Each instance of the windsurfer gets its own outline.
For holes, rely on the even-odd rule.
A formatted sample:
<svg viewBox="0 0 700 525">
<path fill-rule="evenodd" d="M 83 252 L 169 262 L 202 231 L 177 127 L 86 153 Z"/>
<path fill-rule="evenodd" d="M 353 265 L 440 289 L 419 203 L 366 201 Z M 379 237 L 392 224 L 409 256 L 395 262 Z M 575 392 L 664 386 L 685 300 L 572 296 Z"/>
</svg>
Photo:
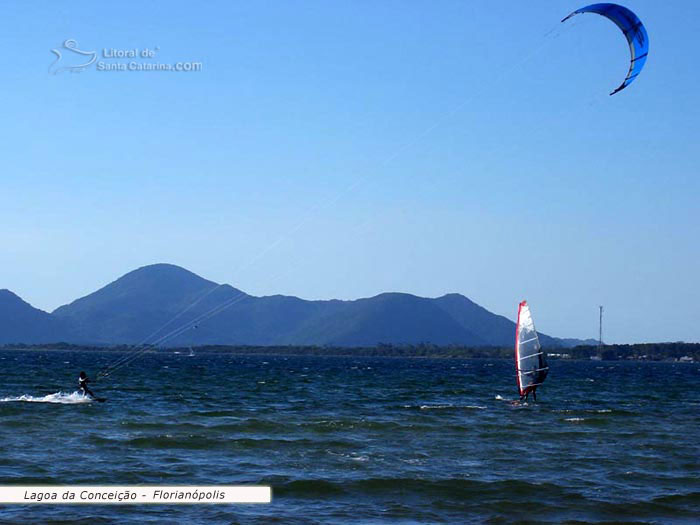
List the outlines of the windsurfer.
<svg viewBox="0 0 700 525">
<path fill-rule="evenodd" d="M 539 368 L 535 365 L 530 373 L 533 379 L 533 384 L 526 388 L 525 392 L 521 396 L 521 401 L 528 401 L 530 393 L 532 395 L 535 402 L 537 401 L 536 394 L 536 390 L 546 377 L 547 373 L 547 368 Z"/>
<path fill-rule="evenodd" d="M 531 394 L 533 395 L 533 399 L 535 402 L 537 401 L 536 396 L 536 392 L 537 386 L 532 386 L 525 391 L 523 395 L 521 395 L 520 399 L 521 403 L 523 401 L 527 402 L 529 398 L 530 393 Z"/>
<path fill-rule="evenodd" d="M 528 393 L 529 396 L 530 392 L 533 396 L 534 403 L 535 402 L 537 401 L 536 396 L 536 392 L 537 386 L 533 386 L 529 392 Z M 527 400 L 527 395 L 526 398 Z"/>
<path fill-rule="evenodd" d="M 516 329 L 515 356 L 518 390 L 520 394 L 520 402 L 527 401 L 531 393 L 536 403 L 536 388 L 545 381 L 549 368 L 546 361 L 546 351 L 541 347 L 529 307 L 526 301 L 522 301 L 519 306 Z"/>
</svg>

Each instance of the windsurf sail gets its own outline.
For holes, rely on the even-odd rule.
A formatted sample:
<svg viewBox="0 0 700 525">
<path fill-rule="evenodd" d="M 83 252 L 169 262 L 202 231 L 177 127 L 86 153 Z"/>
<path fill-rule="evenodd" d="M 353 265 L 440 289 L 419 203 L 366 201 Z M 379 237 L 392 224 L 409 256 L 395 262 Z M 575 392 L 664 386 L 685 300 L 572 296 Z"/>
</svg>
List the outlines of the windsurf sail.
<svg viewBox="0 0 700 525">
<path fill-rule="evenodd" d="M 520 396 L 524 396 L 543 383 L 549 371 L 546 359 L 546 354 L 540 344 L 529 307 L 526 301 L 522 301 L 519 305 L 518 316 L 516 328 L 515 353 L 517 382 Z"/>
</svg>

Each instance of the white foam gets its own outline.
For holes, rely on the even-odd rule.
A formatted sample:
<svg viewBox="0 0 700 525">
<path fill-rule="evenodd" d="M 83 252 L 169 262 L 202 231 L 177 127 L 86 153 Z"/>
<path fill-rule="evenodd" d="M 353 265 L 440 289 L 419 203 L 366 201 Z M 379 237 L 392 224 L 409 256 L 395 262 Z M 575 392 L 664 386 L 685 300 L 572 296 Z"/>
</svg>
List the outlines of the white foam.
<svg viewBox="0 0 700 525">
<path fill-rule="evenodd" d="M 571 422 L 580 422 L 585 421 L 585 418 L 575 417 L 571 417 L 573 418 L 565 418 L 564 421 Z"/>
<path fill-rule="evenodd" d="M 69 394 L 61 392 L 51 394 L 41 397 L 37 397 L 29 395 L 24 395 L 16 397 L 9 397 L 1 398 L 0 402 L 26 402 L 43 403 L 66 404 L 74 404 L 89 403 L 93 401 L 90 397 L 88 397 L 77 391 Z"/>
<path fill-rule="evenodd" d="M 474 405 L 463 405 L 441 404 L 435 404 L 433 405 L 421 405 L 420 408 L 421 410 L 442 409 L 451 409 L 455 408 L 460 409 L 478 409 L 482 410 L 487 408 L 486 406 Z"/>
</svg>

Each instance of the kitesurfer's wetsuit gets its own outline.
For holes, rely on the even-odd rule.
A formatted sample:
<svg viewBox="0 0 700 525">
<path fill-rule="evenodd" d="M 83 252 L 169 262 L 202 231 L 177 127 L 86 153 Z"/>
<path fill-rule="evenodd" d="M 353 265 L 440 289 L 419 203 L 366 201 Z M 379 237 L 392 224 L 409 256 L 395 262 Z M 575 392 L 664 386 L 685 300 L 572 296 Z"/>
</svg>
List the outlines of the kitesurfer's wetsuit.
<svg viewBox="0 0 700 525">
<path fill-rule="evenodd" d="M 90 381 L 86 375 L 85 372 L 81 372 L 79 376 L 79 387 L 83 394 L 84 395 L 89 396 L 94 398 L 95 396 L 93 392 L 88 388 L 87 383 Z"/>
</svg>

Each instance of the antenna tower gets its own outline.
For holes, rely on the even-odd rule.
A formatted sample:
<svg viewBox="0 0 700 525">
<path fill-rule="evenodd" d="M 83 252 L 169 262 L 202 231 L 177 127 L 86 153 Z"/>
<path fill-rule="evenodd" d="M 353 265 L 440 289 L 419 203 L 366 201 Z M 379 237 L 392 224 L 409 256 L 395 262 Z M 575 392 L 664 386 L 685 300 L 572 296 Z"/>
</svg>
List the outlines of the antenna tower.
<svg viewBox="0 0 700 525">
<path fill-rule="evenodd" d="M 603 344 L 602 337 L 602 327 L 603 309 L 603 305 L 599 306 L 599 338 L 598 349 L 602 348 Z"/>
</svg>

